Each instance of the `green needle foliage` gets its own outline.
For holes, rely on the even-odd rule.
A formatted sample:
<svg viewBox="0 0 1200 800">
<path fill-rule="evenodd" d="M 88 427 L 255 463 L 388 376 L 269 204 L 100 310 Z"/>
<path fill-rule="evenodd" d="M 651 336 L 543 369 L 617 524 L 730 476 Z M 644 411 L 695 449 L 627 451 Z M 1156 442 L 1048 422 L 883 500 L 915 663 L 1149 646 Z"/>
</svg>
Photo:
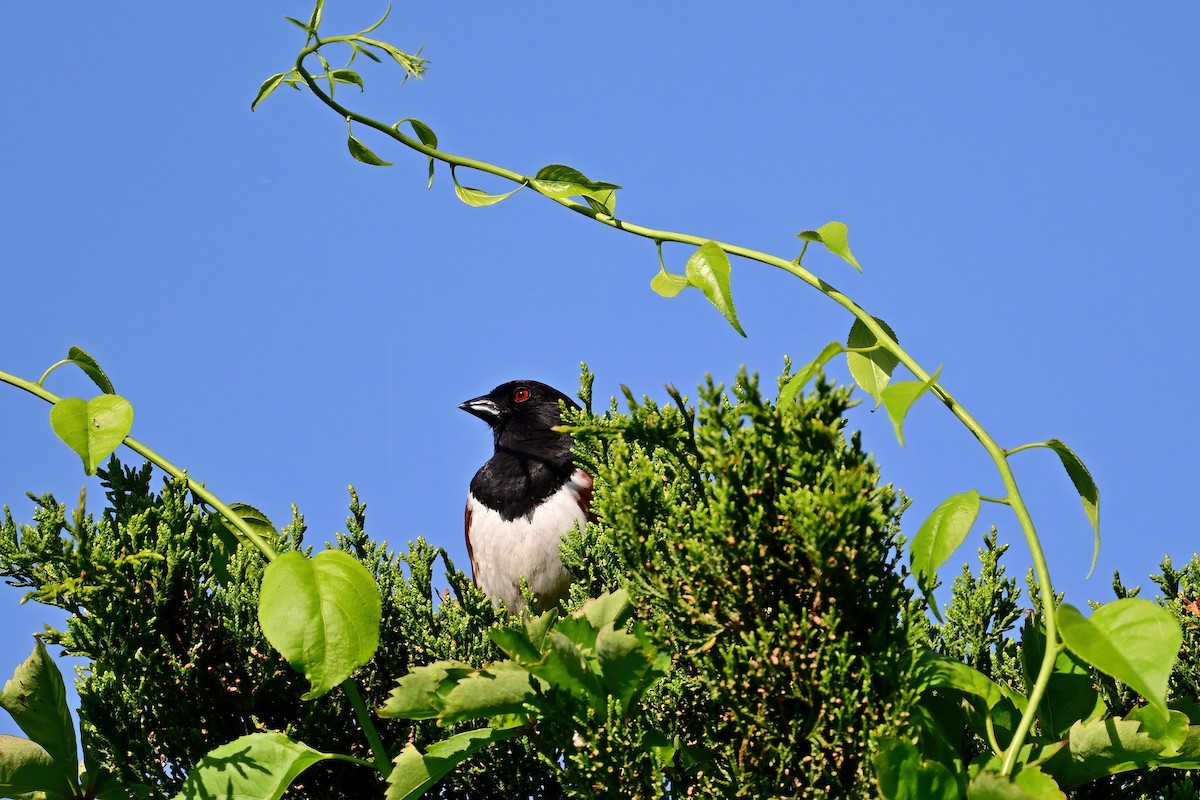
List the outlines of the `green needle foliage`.
<svg viewBox="0 0 1200 800">
<path fill-rule="evenodd" d="M 70 612 L 65 630 L 51 630 L 42 638 L 87 661 L 77 677 L 83 730 L 101 764 L 142 797 L 169 797 L 179 791 L 186 773 L 210 750 L 248 734 L 276 730 L 325 752 L 371 757 L 345 696 L 335 692 L 315 702 L 301 700 L 310 687 L 267 643 L 258 625 L 258 590 L 266 562 L 252 548 L 227 548 L 228 533 L 215 516 L 193 502 L 186 481 L 166 480 L 160 493 L 151 490 L 152 468 L 129 469 L 112 460 L 102 472 L 108 505 L 97 519 L 82 509 L 71 511 L 49 496 L 40 497 L 33 525 L 17 525 L 7 511 L 0 532 L 0 573 L 13 585 L 31 588 L 31 597 Z M 377 580 L 383 602 L 380 649 L 358 679 L 368 707 L 381 705 L 397 679 L 414 666 L 443 658 L 479 664 L 501 655 L 484 633 L 496 620 L 494 609 L 465 576 L 446 561 L 448 587 L 435 599 L 434 579 L 440 552 L 419 539 L 400 555 L 366 536 L 364 507 L 353 494 L 347 530 L 335 544 L 364 564 Z M 466 797 L 483 782 L 513 796 L 560 797 L 548 767 L 536 759 L 527 743 L 514 741 L 497 744 L 448 779 L 441 796 Z M 308 798 L 380 797 L 385 785 L 373 771 L 334 760 L 304 773 L 292 789 Z M 389 743 L 438 741 L 445 735 L 433 723 L 381 722 L 381 733 Z M 278 552 L 305 551 L 303 518 L 297 515 L 271 542 Z"/>
<path fill-rule="evenodd" d="M 702 753 L 694 770 L 677 779 L 700 797 L 874 797 L 868 757 L 878 736 L 895 735 L 905 724 L 912 697 L 906 689 L 907 633 L 902 614 L 910 598 L 898 562 L 898 498 L 891 486 L 879 485 L 878 470 L 856 436 L 845 436 L 843 413 L 851 404 L 849 390 L 818 383 L 816 392 L 780 409 L 761 393 L 757 380 L 742 372 L 729 392 L 710 381 L 701 387 L 694 409 L 677 392 L 666 406 L 628 396 L 629 414 L 612 409 L 600 419 L 579 418 L 574 435 L 597 482 L 593 504 L 607 557 L 618 564 L 644 620 L 676 660 L 675 682 L 661 699 L 662 726 Z M 567 546 L 575 570 L 586 573 L 589 547 Z M 590 766 L 597 773 L 606 768 L 602 757 Z"/>
</svg>

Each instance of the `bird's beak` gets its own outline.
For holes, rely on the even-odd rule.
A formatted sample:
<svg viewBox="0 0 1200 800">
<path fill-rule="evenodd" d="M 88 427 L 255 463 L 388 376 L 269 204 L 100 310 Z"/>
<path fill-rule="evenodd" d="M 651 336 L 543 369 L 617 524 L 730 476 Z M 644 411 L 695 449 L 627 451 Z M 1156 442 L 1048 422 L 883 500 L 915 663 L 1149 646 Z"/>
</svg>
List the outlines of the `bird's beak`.
<svg viewBox="0 0 1200 800">
<path fill-rule="evenodd" d="M 458 407 L 463 410 L 489 423 L 489 424 L 499 419 L 500 413 L 498 408 L 494 402 L 486 396 L 482 396 L 461 403 Z"/>
</svg>

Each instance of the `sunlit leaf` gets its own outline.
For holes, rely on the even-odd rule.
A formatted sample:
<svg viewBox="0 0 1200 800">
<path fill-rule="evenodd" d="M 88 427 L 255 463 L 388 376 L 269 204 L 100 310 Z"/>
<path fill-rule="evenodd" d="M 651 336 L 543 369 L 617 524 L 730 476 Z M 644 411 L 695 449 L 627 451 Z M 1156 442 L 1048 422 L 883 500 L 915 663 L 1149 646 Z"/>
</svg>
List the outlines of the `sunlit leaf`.
<svg viewBox="0 0 1200 800">
<path fill-rule="evenodd" d="M 361 90 L 366 89 L 363 80 L 357 72 L 347 69 L 337 69 L 330 73 L 333 79 L 342 83 L 352 84 L 358 86 Z"/>
<path fill-rule="evenodd" d="M 1128 597 L 1109 602 L 1095 610 L 1090 618 L 1085 618 L 1072 604 L 1061 604 L 1058 614 L 1059 631 L 1066 646 L 1092 666 L 1131 687 L 1145 698 L 1164 718 L 1167 714 L 1166 697 L 1169 677 L 1182 641 L 1182 632 L 1178 620 L 1167 611 L 1149 600 Z"/>
<path fill-rule="evenodd" d="M 473 673 L 475 669 L 462 662 L 454 661 L 441 661 L 415 667 L 407 674 L 401 677 L 383 705 L 377 712 L 381 718 L 428 719 L 437 717 L 443 706 L 441 694 L 461 679 Z"/>
<path fill-rule="evenodd" d="M 292 782 L 308 767 L 335 756 L 315 750 L 280 733 L 271 731 L 244 736 L 209 752 L 191 770 L 182 788 L 173 800 L 207 800 L 211 798 L 237 798 L 241 800 L 277 800 L 283 796 Z"/>
<path fill-rule="evenodd" d="M 942 369 L 940 365 L 937 370 L 925 381 L 908 381 L 891 384 L 881 390 L 880 399 L 892 423 L 900 445 L 904 447 L 903 422 L 908 412 L 917 399 L 925 393 L 936 383 Z"/>
<path fill-rule="evenodd" d="M 83 349 L 76 346 L 71 346 L 68 352 L 67 359 L 80 368 L 96 385 L 101 391 L 107 394 L 115 394 L 115 390 L 111 381 L 95 359 Z"/>
<path fill-rule="evenodd" d="M 669 298 L 676 296 L 689 285 L 688 280 L 686 276 L 660 271 L 651 280 L 651 289 L 661 296 Z"/>
<path fill-rule="evenodd" d="M 1178 748 L 1169 748 L 1161 741 L 1150 734 L 1144 720 L 1116 717 L 1108 717 L 1074 724 L 1068 734 L 1068 748 L 1057 755 L 1045 765 L 1065 788 L 1080 786 L 1104 776 L 1156 765 L 1169 766 L 1176 769 L 1200 769 L 1200 726 L 1190 725 L 1184 740 L 1180 745 L 1176 735 L 1172 737 Z M 1169 726 L 1178 726 L 1178 712 L 1172 712 Z M 1177 755 L 1167 755 L 1177 749 Z"/>
<path fill-rule="evenodd" d="M 504 714 L 515 714 L 524 712 L 527 705 L 537 698 L 532 677 L 529 671 L 510 661 L 496 663 L 474 672 L 456 682 L 444 696 L 444 707 L 439 716 L 440 723 L 448 725 L 471 719 L 492 717 Z"/>
<path fill-rule="evenodd" d="M 826 345 L 815 359 L 790 377 L 780 393 L 777 405 L 781 408 L 790 408 L 801 389 L 835 356 L 846 349 L 838 342 L 831 342 Z"/>
<path fill-rule="evenodd" d="M 67 775 L 76 775 L 78 754 L 74 724 L 67 706 L 65 685 L 60 671 L 49 655 L 43 642 L 36 638 L 35 647 L 28 658 L 18 665 L 0 693 L 0 707 L 7 711 L 16 725 L 36 744 L 46 751 Z"/>
<path fill-rule="evenodd" d="M 393 762 L 394 767 L 388 779 L 388 789 L 385 796 L 386 800 L 414 800 L 419 797 L 458 765 L 491 743 L 516 735 L 520 729 L 498 729 L 489 727 L 460 733 L 430 745 L 423 754 L 414 744 L 407 744 Z"/>
<path fill-rule="evenodd" d="M 977 517 L 981 502 L 979 493 L 973 489 L 966 492 L 954 495 L 942 502 L 921 525 L 910 546 L 910 560 L 912 572 L 935 614 L 941 618 L 932 594 L 933 587 L 936 582 L 936 572 L 951 556 L 966 538 Z"/>
<path fill-rule="evenodd" d="M 281 84 L 288 73 L 278 73 L 271 76 L 262 83 L 251 105 L 251 110 L 254 111 L 257 105 L 272 93 Z"/>
<path fill-rule="evenodd" d="M 1064 738 L 1074 722 L 1101 717 L 1107 710 L 1093 681 L 1091 669 L 1080 657 L 1065 649 L 1057 655 L 1047 688 L 1038 708 L 1038 719 L 1043 732 L 1051 738 Z M 1027 687 L 1034 685 L 1045 654 L 1045 629 L 1030 616 L 1023 626 L 1021 641 L 1021 653 Z"/>
<path fill-rule="evenodd" d="M 99 464 L 109 457 L 129 434 L 133 421 L 133 407 L 125 398 L 114 394 L 104 394 L 86 401 L 81 398 L 64 398 L 57 401 L 50 410 L 50 422 L 57 436 L 81 457 L 87 475 L 94 475 Z"/>
<path fill-rule="evenodd" d="M 369 165 L 380 166 L 390 166 L 394 162 L 389 162 L 380 158 L 365 145 L 351 134 L 348 137 L 348 147 L 351 154 L 356 160 Z"/>
<path fill-rule="evenodd" d="M 574 196 L 590 197 L 607 206 L 606 199 L 611 200 L 611 194 L 621 187 L 615 184 L 590 180 L 576 169 L 563 165 L 552 164 L 540 169 L 531 182 L 534 187 L 547 196 L 558 199 Z"/>
<path fill-rule="evenodd" d="M 429 147 L 437 149 L 438 144 L 438 140 L 436 135 L 430 127 L 420 120 L 413 118 L 406 118 L 396 123 L 393 127 L 398 129 L 401 124 L 405 122 L 409 123 L 413 129 L 421 143 Z M 428 156 L 428 181 L 427 188 L 432 188 L 434 180 L 434 174 L 435 160 L 432 156 Z"/>
<path fill-rule="evenodd" d="M 78 796 L 74 783 L 74 771 L 53 759 L 44 749 L 34 742 L 20 737 L 0 734 L 0 797 L 44 797 L 48 800 L 64 800 Z"/>
<path fill-rule="evenodd" d="M 1089 576 L 1095 567 L 1100 548 L 1099 509 L 1098 511 L 1099 497 L 1098 487 L 1090 472 L 1079 457 L 1064 443 L 1057 439 L 1049 439 L 1044 445 L 1054 450 L 1059 457 L 1074 486 L 1079 494 L 1089 521 L 1094 531 L 1094 549 Z"/>
<path fill-rule="evenodd" d="M 862 272 L 861 266 L 851 251 L 848 244 L 848 229 L 844 223 L 832 221 L 815 230 L 806 230 L 798 234 L 799 238 L 806 240 L 823 244 L 828 249 Z"/>
<path fill-rule="evenodd" d="M 847 361 L 850 372 L 857 385 L 876 401 L 877 405 L 882 402 L 881 395 L 898 363 L 898 358 L 893 352 L 880 348 L 864 352 L 847 352 Z M 856 318 L 848 336 L 847 349 L 862 349 L 875 347 L 878 343 L 877 336 L 860 320 Z M 878 318 L 873 319 L 893 340 L 899 341 L 895 334 L 887 323 Z"/>
<path fill-rule="evenodd" d="M 1061 790 L 1054 779 L 1036 767 L 1026 766 L 1010 778 L 990 770 L 983 770 L 976 774 L 969 783 L 967 797 L 971 800 L 1067 800 L 1066 794 Z"/>
<path fill-rule="evenodd" d="M 716 243 L 709 241 L 700 246 L 687 261 L 686 273 L 689 284 L 701 289 L 713 305 L 717 307 L 739 334 L 746 336 L 737 318 L 732 298 L 730 280 L 731 266 L 727 255 Z"/>
<path fill-rule="evenodd" d="M 265 636 L 293 668 L 305 675 L 313 687 L 303 697 L 307 700 L 321 696 L 347 679 L 353 671 L 371 658 L 378 644 L 381 615 L 380 593 L 374 579 L 362 564 L 347 553 L 328 549 L 309 558 L 297 551 L 285 552 L 269 564 L 264 574 L 259 601 L 259 622 Z"/>
</svg>

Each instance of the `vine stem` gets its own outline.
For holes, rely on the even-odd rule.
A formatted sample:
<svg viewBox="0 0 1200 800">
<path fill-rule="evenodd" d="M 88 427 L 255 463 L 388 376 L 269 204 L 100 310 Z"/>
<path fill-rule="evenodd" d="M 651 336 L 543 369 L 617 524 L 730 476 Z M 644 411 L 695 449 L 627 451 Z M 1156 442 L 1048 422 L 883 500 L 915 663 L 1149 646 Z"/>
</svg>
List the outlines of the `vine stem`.
<svg viewBox="0 0 1200 800">
<path fill-rule="evenodd" d="M 664 241 L 699 246 L 711 241 L 727 254 L 778 268 L 795 276 L 848 311 L 870 331 L 882 347 L 890 352 L 922 383 L 931 376 L 877 321 L 851 298 L 806 269 L 799 263 L 756 250 L 691 234 L 656 229 L 624 221 L 567 198 L 552 197 L 540 191 L 528 176 L 485 162 L 452 154 L 430 146 L 401 132 L 399 128 L 359 114 L 342 105 L 321 89 L 304 64 L 305 59 L 327 44 L 352 44 L 355 36 L 336 36 L 325 38 L 315 37 L 297 56 L 294 69 L 318 99 L 348 121 L 374 129 L 411 149 L 451 166 L 473 169 L 524 185 L 575 212 L 602 224 L 655 242 L 659 248 Z M 984 428 L 940 383 L 932 383 L 931 390 L 960 422 L 974 435 L 994 463 L 1006 490 L 1005 495 L 1018 521 L 1030 552 L 1042 596 L 1047 645 L 1036 681 L 1029 695 L 1027 707 L 1004 754 L 1001 774 L 1011 775 L 1049 681 L 1061 645 L 1059 641 L 1053 589 L 1045 556 L 1032 519 L 1018 486 L 1005 451 Z"/>
<path fill-rule="evenodd" d="M 121 443 L 157 466 L 177 480 L 186 481 L 190 491 L 216 511 L 238 530 L 244 539 L 255 547 L 268 563 L 277 557 L 275 550 L 235 512 L 201 484 L 190 479 L 186 472 L 141 442 L 127 435 Z M 390 759 L 355 683 L 349 678 L 340 685 L 353 707 L 375 759 L 374 767 L 386 777 L 391 771 Z M 31 382 L 0 370 L 0 382 L 6 383 L 36 396 L 53 405 L 62 399 L 39 384 Z"/>
</svg>

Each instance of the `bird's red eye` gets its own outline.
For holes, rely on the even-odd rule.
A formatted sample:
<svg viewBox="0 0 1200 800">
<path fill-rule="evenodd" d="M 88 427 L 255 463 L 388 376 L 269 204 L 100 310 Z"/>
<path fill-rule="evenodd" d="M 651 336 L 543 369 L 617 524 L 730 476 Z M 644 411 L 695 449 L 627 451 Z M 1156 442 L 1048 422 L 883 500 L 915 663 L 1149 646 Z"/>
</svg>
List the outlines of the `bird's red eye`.
<svg viewBox="0 0 1200 800">
<path fill-rule="evenodd" d="M 528 400 L 531 395 L 529 390 L 523 386 L 514 390 L 513 395 L 513 400 L 518 403 L 522 403 Z"/>
</svg>

